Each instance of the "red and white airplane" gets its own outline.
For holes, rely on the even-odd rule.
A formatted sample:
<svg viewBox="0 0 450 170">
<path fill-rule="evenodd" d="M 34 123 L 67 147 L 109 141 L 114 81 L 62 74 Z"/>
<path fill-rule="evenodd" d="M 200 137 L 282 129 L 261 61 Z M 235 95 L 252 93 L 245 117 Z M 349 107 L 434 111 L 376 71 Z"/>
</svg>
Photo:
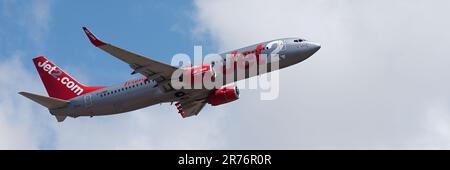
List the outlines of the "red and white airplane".
<svg viewBox="0 0 450 170">
<path fill-rule="evenodd" d="M 319 44 L 298 38 L 285 38 L 265 42 L 220 54 L 221 61 L 216 62 L 195 67 L 185 67 L 179 68 L 153 60 L 138 54 L 133 53 L 97 39 L 87 28 L 82 27 L 92 44 L 128 64 L 133 70 L 132 74 L 139 73 L 145 77 L 127 81 L 113 86 L 87 86 L 80 83 L 43 56 L 32 59 L 49 96 L 48 97 L 27 92 L 18 92 L 22 95 L 49 109 L 50 113 L 55 116 L 58 122 L 64 121 L 67 116 L 75 118 L 81 116 L 94 116 L 118 114 L 146 107 L 160 103 L 174 102 L 179 112 L 183 118 L 195 115 L 207 104 L 215 106 L 234 101 L 239 98 L 239 91 L 233 82 L 254 76 L 246 74 L 242 78 L 237 77 L 221 82 L 223 87 L 210 89 L 203 88 L 197 89 L 174 89 L 171 82 L 174 73 L 179 69 L 185 70 L 183 75 L 204 75 L 208 73 L 214 77 L 220 74 L 232 74 L 237 71 L 236 62 L 244 61 L 246 67 L 249 63 L 249 55 L 258 58 L 263 55 L 277 55 L 282 56 L 277 60 L 266 60 L 268 65 L 278 64 L 280 69 L 303 61 L 320 49 Z M 236 66 L 227 71 L 227 63 Z M 216 69 L 223 68 L 220 73 Z M 178 81 L 183 81 L 181 75 Z M 272 71 L 269 66 L 267 72 Z M 263 74 L 259 71 L 256 75 Z"/>
</svg>

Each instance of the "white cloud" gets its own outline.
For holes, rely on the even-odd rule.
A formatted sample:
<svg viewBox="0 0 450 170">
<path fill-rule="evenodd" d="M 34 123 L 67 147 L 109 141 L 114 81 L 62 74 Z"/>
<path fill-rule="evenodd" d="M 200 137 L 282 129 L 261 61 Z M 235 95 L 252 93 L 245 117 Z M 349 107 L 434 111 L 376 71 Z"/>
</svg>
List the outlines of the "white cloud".
<svg viewBox="0 0 450 170">
<path fill-rule="evenodd" d="M 449 25 L 445 17 L 450 14 L 446 8 L 450 5 L 448 1 L 375 1 L 327 1 L 323 0 L 307 1 L 255 1 L 196 1 L 198 27 L 195 32 L 203 32 L 214 38 L 222 51 L 233 49 L 263 41 L 284 37 L 302 37 L 322 44 L 322 49 L 312 57 L 302 63 L 280 71 L 280 98 L 275 101 L 259 101 L 258 91 L 243 91 L 240 101 L 229 107 L 234 115 L 227 118 L 227 123 L 233 122 L 233 126 L 224 135 L 229 141 L 228 148 L 285 149 L 374 149 L 378 148 L 395 149 L 450 148 L 445 144 L 449 139 L 449 135 L 441 130 L 449 126 L 445 121 L 435 122 L 450 114 L 447 109 L 442 109 L 437 113 L 428 109 L 447 107 L 450 100 L 449 80 L 450 70 L 448 66 L 450 51 L 446 46 L 450 40 Z M 438 99 L 442 101 L 437 104 L 429 104 Z M 425 114 L 432 118 L 423 119 Z"/>
<path fill-rule="evenodd" d="M 50 142 L 48 138 L 52 136 L 50 127 L 48 123 L 51 119 L 47 119 L 49 115 L 47 111 L 41 107 L 25 99 L 16 93 L 23 90 L 29 90 L 34 92 L 43 93 L 43 89 L 36 76 L 35 72 L 30 72 L 26 69 L 21 61 L 28 54 L 22 42 L 32 40 L 38 48 L 43 44 L 41 40 L 44 36 L 47 29 L 49 17 L 48 12 L 51 4 L 50 1 L 45 0 L 26 3 L 6 0 L 2 0 L 1 3 L 3 10 L 0 17 L 0 22 L 6 26 L 0 29 L 0 34 L 2 38 L 0 57 L 3 61 L 0 64 L 0 70 L 3 74 L 0 77 L 0 148 L 5 149 L 35 149 L 40 148 Z M 16 29 L 13 31 L 23 30 L 31 35 L 28 36 L 16 35 L 11 35 L 12 29 Z M 22 46 L 12 45 L 17 42 L 21 42 Z"/>
<path fill-rule="evenodd" d="M 64 123 L 58 124 L 56 128 L 57 134 L 56 148 L 75 149 L 209 149 L 223 147 L 224 141 L 219 132 L 218 126 L 221 114 L 209 115 L 204 114 L 200 117 L 189 119 L 182 119 L 176 112 L 174 106 L 169 106 L 166 104 L 162 106 L 154 106 L 136 111 L 119 115 L 103 117 L 68 119 Z"/>
<path fill-rule="evenodd" d="M 13 57 L 7 58 L 0 63 L 0 72 L 9 74 L 1 74 L 0 77 L 0 149 L 37 149 L 43 141 L 44 141 L 46 126 L 41 124 L 48 122 L 41 117 L 49 116 L 48 115 L 43 108 L 39 109 L 32 103 L 17 94 L 20 90 L 27 89 L 36 92 L 42 92 L 39 87 L 36 78 L 37 77 L 25 70 L 23 65 L 19 59 L 21 55 L 18 51 Z"/>
</svg>

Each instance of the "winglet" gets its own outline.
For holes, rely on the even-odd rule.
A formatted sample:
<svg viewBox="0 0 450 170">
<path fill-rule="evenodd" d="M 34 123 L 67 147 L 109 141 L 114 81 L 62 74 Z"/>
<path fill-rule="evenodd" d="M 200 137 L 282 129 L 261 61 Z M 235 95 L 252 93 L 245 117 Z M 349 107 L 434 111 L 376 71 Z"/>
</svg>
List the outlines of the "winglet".
<svg viewBox="0 0 450 170">
<path fill-rule="evenodd" d="M 91 42 L 91 43 L 97 47 L 102 46 L 107 44 L 102 41 L 98 39 L 85 27 L 83 27 L 83 29 L 87 36 Z"/>
</svg>

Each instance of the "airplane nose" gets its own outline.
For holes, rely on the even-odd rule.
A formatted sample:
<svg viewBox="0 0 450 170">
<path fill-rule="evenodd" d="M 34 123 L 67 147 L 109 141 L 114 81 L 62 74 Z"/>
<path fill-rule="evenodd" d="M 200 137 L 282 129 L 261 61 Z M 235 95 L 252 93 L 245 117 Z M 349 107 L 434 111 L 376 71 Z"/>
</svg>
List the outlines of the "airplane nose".
<svg viewBox="0 0 450 170">
<path fill-rule="evenodd" d="M 280 68 L 282 68 L 301 62 L 310 57 L 315 53 L 321 48 L 321 45 L 317 43 L 309 41 L 303 40 L 299 42 L 298 43 L 298 39 L 296 43 L 295 40 L 293 44 L 290 49 L 289 47 L 286 53 L 287 54 L 285 60 L 282 62 L 280 62 Z"/>
<path fill-rule="evenodd" d="M 321 45 L 317 43 L 313 42 L 308 42 L 309 46 L 309 50 L 311 54 L 313 54 L 318 51 L 321 47 Z"/>
</svg>

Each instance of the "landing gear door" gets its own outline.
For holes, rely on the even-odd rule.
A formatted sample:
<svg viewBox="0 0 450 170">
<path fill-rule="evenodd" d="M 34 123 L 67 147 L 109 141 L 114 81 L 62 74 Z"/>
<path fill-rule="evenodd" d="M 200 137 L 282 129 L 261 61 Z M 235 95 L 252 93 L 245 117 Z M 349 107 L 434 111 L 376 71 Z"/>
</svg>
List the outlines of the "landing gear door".
<svg viewBox="0 0 450 170">
<path fill-rule="evenodd" d="M 87 94 L 89 95 L 85 95 L 84 97 L 85 107 L 90 107 L 92 104 L 92 99 L 91 95 Z"/>
</svg>

